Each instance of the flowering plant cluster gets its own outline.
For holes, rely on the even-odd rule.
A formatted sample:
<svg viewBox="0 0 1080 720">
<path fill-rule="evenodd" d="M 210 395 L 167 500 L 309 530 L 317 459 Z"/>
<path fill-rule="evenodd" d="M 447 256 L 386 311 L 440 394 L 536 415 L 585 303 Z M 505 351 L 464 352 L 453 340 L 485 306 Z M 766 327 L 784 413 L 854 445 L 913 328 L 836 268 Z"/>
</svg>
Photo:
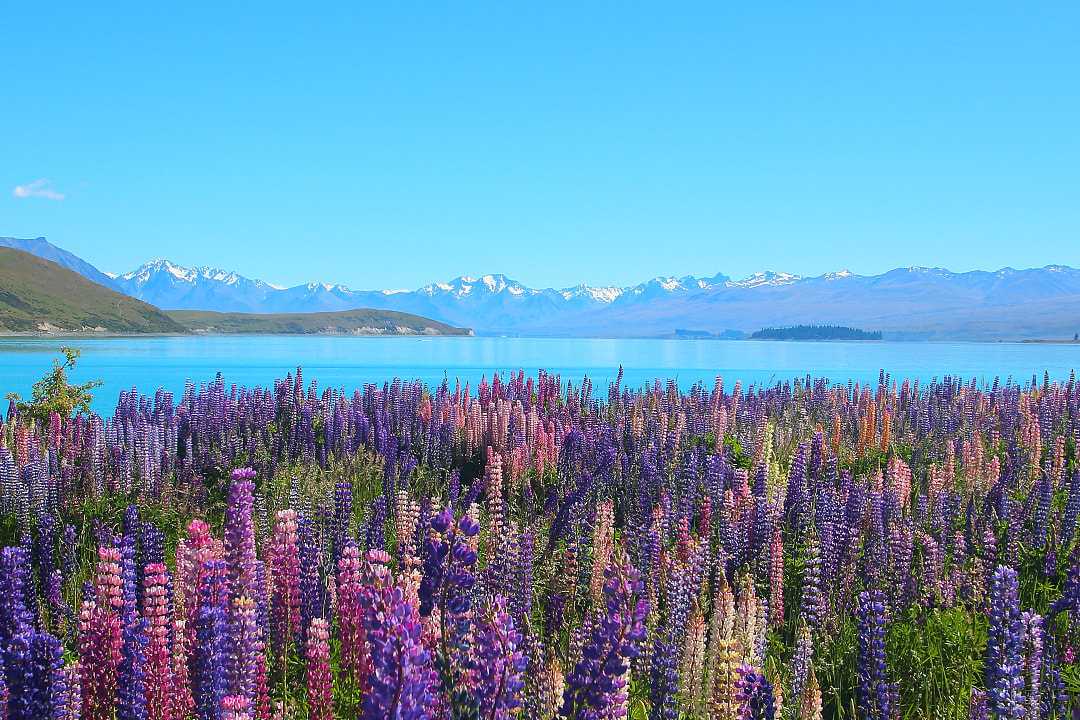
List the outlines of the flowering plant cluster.
<svg viewBox="0 0 1080 720">
<path fill-rule="evenodd" d="M 305 383 L 300 370 L 267 389 L 227 386 L 222 378 L 176 397 L 123 392 L 112 416 L 32 417 L 12 404 L 0 426 L 0 638 L 0 720 L 241 720 L 363 718 L 426 720 L 772 719 L 953 717 L 1064 720 L 1079 712 L 1077 650 L 1080 645 L 1080 383 L 1037 380 L 979 385 L 949 378 L 923 386 L 882 376 L 869 387 L 804 378 L 760 388 L 662 384 L 627 390 L 616 380 L 603 396 L 550 374 L 498 376 L 473 388 L 394 381 L 346 393 Z M 932 654 L 939 673 L 928 680 L 922 653 Z"/>
</svg>

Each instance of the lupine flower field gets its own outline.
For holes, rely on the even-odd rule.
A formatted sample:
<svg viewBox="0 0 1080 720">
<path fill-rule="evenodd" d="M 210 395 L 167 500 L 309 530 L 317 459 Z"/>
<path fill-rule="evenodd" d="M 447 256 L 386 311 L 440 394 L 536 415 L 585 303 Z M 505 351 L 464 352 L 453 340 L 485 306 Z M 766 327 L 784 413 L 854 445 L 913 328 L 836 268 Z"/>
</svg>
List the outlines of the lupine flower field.
<svg viewBox="0 0 1080 720">
<path fill-rule="evenodd" d="M 0 428 L 0 720 L 470 719 L 717 719 L 920 718 L 1064 720 L 1080 713 L 1080 468 L 1080 383 L 1038 379 L 982 385 L 950 378 L 924 386 L 882 373 L 876 385 L 836 384 L 808 377 L 767 387 L 696 386 L 682 392 L 674 382 L 599 389 L 546 374 L 496 376 L 476 387 L 428 386 L 399 380 L 346 392 L 305 383 L 300 370 L 266 389 L 232 387 L 220 378 L 182 394 L 122 392 L 112 416 L 30 417 L 12 403 Z"/>
</svg>

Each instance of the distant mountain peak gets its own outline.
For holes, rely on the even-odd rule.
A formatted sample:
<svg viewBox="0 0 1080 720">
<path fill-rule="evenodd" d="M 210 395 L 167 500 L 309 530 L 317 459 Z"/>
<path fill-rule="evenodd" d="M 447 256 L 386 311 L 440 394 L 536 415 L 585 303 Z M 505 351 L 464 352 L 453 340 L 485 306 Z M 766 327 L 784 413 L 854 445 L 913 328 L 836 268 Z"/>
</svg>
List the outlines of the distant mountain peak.
<svg viewBox="0 0 1080 720">
<path fill-rule="evenodd" d="M 207 266 L 188 267 L 158 257 L 125 274 L 106 276 L 83 262 L 81 273 L 96 273 L 97 281 L 163 308 L 254 313 L 334 312 L 362 308 L 408 312 L 487 334 L 670 336 L 679 328 L 690 328 L 707 336 L 729 337 L 780 324 L 838 324 L 914 337 L 997 338 L 1072 336 L 1080 326 L 1070 329 L 1080 315 L 1080 271 L 1061 265 L 1018 270 L 954 272 L 938 267 L 903 266 L 877 275 L 859 275 L 846 268 L 811 277 L 767 269 L 736 280 L 720 272 L 710 276 L 657 274 L 637 284 L 624 286 L 580 284 L 559 288 L 532 288 L 502 273 L 466 274 L 413 289 L 354 290 L 342 284 L 314 282 L 284 288 L 228 270 Z M 43 241 L 7 239 L 7 243 L 34 247 L 76 264 L 83 261 Z M 1047 318 L 1036 326 L 1026 319 L 1031 317 Z"/>
<path fill-rule="evenodd" d="M 803 279 L 802 276 L 784 272 L 768 271 L 756 272 L 749 276 L 741 280 L 735 281 L 727 281 L 727 287 L 752 288 L 766 286 L 776 286 L 789 285 L 797 282 Z"/>
</svg>

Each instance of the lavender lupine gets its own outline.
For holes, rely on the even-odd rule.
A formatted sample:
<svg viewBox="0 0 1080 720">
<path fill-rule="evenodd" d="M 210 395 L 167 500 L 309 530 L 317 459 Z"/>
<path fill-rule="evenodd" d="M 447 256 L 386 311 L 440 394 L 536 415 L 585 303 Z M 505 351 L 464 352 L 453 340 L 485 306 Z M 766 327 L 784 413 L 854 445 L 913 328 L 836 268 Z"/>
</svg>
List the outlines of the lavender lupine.
<svg viewBox="0 0 1080 720">
<path fill-rule="evenodd" d="M 258 593 L 256 582 L 256 566 L 257 562 L 253 519 L 255 471 L 249 467 L 232 471 L 225 516 L 224 529 L 224 546 L 229 576 L 229 591 L 231 599 L 243 596 L 254 598 Z"/>
</svg>

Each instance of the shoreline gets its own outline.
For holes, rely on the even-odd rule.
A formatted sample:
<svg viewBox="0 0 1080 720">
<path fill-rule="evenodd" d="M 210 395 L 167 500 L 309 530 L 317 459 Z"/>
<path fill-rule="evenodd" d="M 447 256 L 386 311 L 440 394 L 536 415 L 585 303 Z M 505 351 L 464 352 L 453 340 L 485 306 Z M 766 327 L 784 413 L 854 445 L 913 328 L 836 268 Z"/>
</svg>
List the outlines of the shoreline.
<svg viewBox="0 0 1080 720">
<path fill-rule="evenodd" d="M 580 340 L 658 340 L 682 342 L 754 342 L 776 344 L 848 344 L 871 345 L 881 343 L 891 343 L 908 345 L 955 343 L 988 345 L 997 344 L 1057 345 L 1080 345 L 1080 340 L 1036 338 L 990 339 L 955 338 L 860 340 L 854 339 L 782 339 L 695 337 L 602 335 L 590 336 L 564 335 L 522 335 L 484 334 L 471 331 L 464 333 L 429 333 L 419 332 L 397 333 L 317 332 L 213 332 L 191 331 L 184 333 L 134 333 L 79 331 L 12 331 L 0 330 L 0 339 L 121 339 L 154 338 L 231 337 L 332 337 L 355 338 L 451 338 L 573 341 Z"/>
</svg>

